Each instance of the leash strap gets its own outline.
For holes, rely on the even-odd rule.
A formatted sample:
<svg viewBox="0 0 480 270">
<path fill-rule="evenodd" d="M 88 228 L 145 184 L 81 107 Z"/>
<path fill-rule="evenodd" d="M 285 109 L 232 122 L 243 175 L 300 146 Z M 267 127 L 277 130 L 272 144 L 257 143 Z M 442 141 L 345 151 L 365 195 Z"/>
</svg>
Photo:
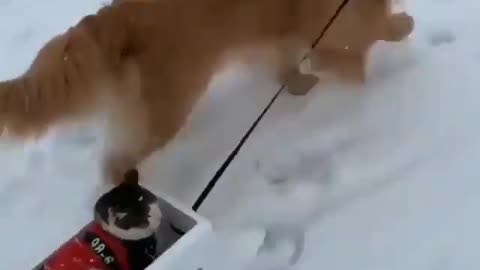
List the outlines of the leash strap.
<svg viewBox="0 0 480 270">
<path fill-rule="evenodd" d="M 235 158 L 245 143 L 263 118 L 281 93 L 286 87 L 288 82 L 288 78 L 287 80 L 279 89 L 262 112 L 244 135 L 238 144 L 228 156 L 221 166 L 216 172 L 212 178 L 194 203 L 192 207 L 193 211 L 197 211 L 206 199 L 228 167 Z M 336 10 L 334 14 L 323 28 L 319 36 L 313 41 L 310 51 L 306 53 L 300 62 L 301 62 L 308 58 L 311 52 L 318 44 L 321 40 L 345 7 L 349 2 L 351 0 L 343 0 L 342 2 Z"/>
</svg>

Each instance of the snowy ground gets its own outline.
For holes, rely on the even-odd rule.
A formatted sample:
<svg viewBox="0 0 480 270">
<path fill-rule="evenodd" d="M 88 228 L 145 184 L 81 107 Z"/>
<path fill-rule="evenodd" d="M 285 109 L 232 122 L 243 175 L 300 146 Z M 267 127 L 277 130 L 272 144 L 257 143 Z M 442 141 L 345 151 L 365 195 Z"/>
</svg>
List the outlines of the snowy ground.
<svg viewBox="0 0 480 270">
<path fill-rule="evenodd" d="M 263 199 L 262 186 L 243 174 L 251 165 L 251 160 L 277 153 L 294 145 L 322 143 L 323 135 L 334 130 L 347 130 L 355 146 L 334 154 L 336 161 L 332 169 L 336 178 L 325 200 L 349 197 L 341 206 L 323 215 L 309 231 L 305 256 L 298 269 L 433 270 L 479 269 L 478 252 L 480 218 L 477 213 L 479 181 L 477 168 L 480 161 L 480 128 L 475 120 L 480 111 L 479 101 L 480 35 L 478 12 L 480 5 L 476 0 L 411 0 L 406 4 L 418 23 L 410 44 L 379 44 L 373 53 L 368 89 L 353 89 L 348 86 L 330 85 L 319 88 L 308 97 L 296 98 L 285 95 L 279 99 L 200 211 L 209 218 L 231 210 L 230 205 L 243 199 L 260 202 L 258 209 L 274 209 L 278 205 Z M 90 201 L 98 176 L 96 157 L 96 142 L 101 135 L 94 124 L 87 128 L 57 130 L 38 143 L 16 144 L 2 142 L 0 154 L 3 171 L 0 181 L 0 227 L 3 242 L 0 248 L 0 269 L 30 269 L 91 219 Z M 151 189 L 160 189 L 190 204 L 268 100 L 276 85 L 262 79 L 256 73 L 233 70 L 214 83 L 208 98 L 198 107 L 191 130 L 170 147 L 144 164 L 141 171 Z M 6 79 L 22 72 L 42 44 L 53 35 L 63 30 L 85 14 L 92 12 L 101 4 L 99 0 L 65 1 L 0 0 L 0 78 Z M 231 254 L 239 253 L 238 266 L 246 265 L 258 244 L 258 235 L 242 234 L 219 240 Z"/>
</svg>

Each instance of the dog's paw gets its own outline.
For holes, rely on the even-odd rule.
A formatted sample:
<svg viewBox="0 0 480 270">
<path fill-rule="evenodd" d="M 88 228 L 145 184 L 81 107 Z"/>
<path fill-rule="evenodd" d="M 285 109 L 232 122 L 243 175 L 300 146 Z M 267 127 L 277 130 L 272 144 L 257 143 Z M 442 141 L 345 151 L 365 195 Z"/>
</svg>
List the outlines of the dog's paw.
<svg viewBox="0 0 480 270">
<path fill-rule="evenodd" d="M 387 32 L 387 36 L 385 40 L 388 41 L 392 41 L 396 42 L 400 41 L 404 39 L 411 34 L 414 28 L 414 21 L 413 17 L 404 12 L 396 14 L 390 16 Z"/>
<path fill-rule="evenodd" d="M 287 82 L 287 89 L 290 94 L 297 96 L 306 95 L 319 81 L 318 77 L 312 74 L 308 74 L 294 73 L 296 74 L 292 74 Z"/>
</svg>

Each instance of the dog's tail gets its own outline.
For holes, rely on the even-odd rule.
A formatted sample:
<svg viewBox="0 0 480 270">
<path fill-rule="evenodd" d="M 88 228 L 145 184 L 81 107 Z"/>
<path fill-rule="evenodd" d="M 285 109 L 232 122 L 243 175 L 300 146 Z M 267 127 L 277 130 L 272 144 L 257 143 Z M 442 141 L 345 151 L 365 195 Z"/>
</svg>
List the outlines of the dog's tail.
<svg viewBox="0 0 480 270">
<path fill-rule="evenodd" d="M 11 136 L 36 136 L 45 131 L 51 125 L 64 119 L 84 114 L 92 108 L 93 93 L 87 93 L 90 91 L 81 92 L 80 89 L 59 86 L 66 83 L 66 81 L 56 81 L 49 83 L 37 81 L 36 78 L 24 77 L 0 83 L 0 136 L 6 135 Z M 56 86 L 54 82 L 61 84 Z"/>
<path fill-rule="evenodd" d="M 98 103 L 120 94 L 129 87 L 125 83 L 125 68 L 127 64 L 121 58 L 126 40 L 126 33 L 111 28 L 119 22 L 112 20 L 112 13 L 100 11 L 98 14 L 85 17 L 79 24 L 71 28 L 65 34 L 56 37 L 47 43 L 38 53 L 32 64 L 25 74 L 15 79 L 0 82 L 0 135 L 7 133 L 14 136 L 32 136 L 39 135 L 51 125 L 65 119 L 81 117 L 103 107 Z"/>
</svg>

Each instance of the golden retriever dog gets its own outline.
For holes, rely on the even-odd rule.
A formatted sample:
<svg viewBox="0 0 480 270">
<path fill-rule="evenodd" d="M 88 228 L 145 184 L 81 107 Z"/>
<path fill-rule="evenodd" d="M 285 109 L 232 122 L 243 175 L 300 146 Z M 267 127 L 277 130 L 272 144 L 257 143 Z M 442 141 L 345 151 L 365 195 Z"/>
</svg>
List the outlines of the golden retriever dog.
<svg viewBox="0 0 480 270">
<path fill-rule="evenodd" d="M 19 77 L 0 83 L 0 123 L 4 134 L 20 137 L 41 135 L 49 126 L 64 121 L 72 121 L 101 115 L 107 117 L 108 137 L 107 151 L 103 165 L 106 179 L 115 184 L 128 169 L 134 167 L 154 151 L 160 149 L 173 139 L 188 118 L 196 102 L 207 89 L 210 79 L 231 52 L 252 48 L 271 47 L 286 53 L 280 54 L 284 59 L 278 67 L 279 74 L 292 66 L 291 52 L 307 49 L 339 5 L 336 0 L 199 0 L 143 1 L 118 1 L 114 4 L 103 7 L 95 14 L 85 17 L 64 33 L 54 38 L 41 48 L 28 70 Z M 370 6 L 385 2 L 377 0 L 362 0 L 361 2 L 371 2 Z"/>
<path fill-rule="evenodd" d="M 270 50 L 270 54 L 265 54 L 265 50 L 253 52 L 246 56 L 247 61 L 254 62 L 262 59 L 262 55 L 270 55 L 270 60 L 274 65 L 286 67 L 288 72 L 279 73 L 279 79 L 283 81 L 288 79 L 287 86 L 288 91 L 294 95 L 305 95 L 319 81 L 318 77 L 312 75 L 324 71 L 337 75 L 340 79 L 355 83 L 364 83 L 366 79 L 366 63 L 371 48 L 378 41 L 398 42 L 404 40 L 414 29 L 414 19 L 405 12 L 393 14 L 392 0 L 371 0 L 359 1 L 351 0 L 344 8 L 320 41 L 309 53 L 307 59 L 298 66 L 288 66 L 288 62 L 284 63 L 279 62 L 295 55 L 284 50 Z M 327 0 L 339 5 L 341 0 Z M 319 35 L 322 27 L 318 27 L 317 34 Z"/>
<path fill-rule="evenodd" d="M 393 42 L 397 42 L 406 38 L 412 31 L 414 27 L 414 19 L 405 12 L 392 14 L 394 4 L 401 5 L 400 0 L 373 0 L 357 1 L 351 0 L 346 5 L 324 36 L 310 53 L 307 47 L 302 50 L 292 44 L 284 43 L 282 47 L 277 44 L 266 44 L 262 47 L 249 48 L 245 50 L 236 50 L 228 57 L 254 65 L 260 62 L 269 62 L 274 68 L 278 82 L 283 83 L 287 81 L 287 90 L 293 95 L 304 95 L 318 82 L 318 78 L 311 75 L 323 71 L 332 72 L 344 80 L 356 83 L 364 83 L 366 78 L 366 61 L 371 48 L 378 40 Z M 334 14 L 336 8 L 340 6 L 342 0 L 323 0 L 332 3 L 324 6 L 329 8 L 329 20 Z M 113 0 L 114 3 L 129 1 L 172 1 L 170 0 Z M 326 19 L 324 25 L 318 25 L 315 35 L 319 36 L 327 21 Z M 300 70 L 298 65 L 301 57 L 308 54 L 307 61 L 302 62 Z"/>
</svg>

